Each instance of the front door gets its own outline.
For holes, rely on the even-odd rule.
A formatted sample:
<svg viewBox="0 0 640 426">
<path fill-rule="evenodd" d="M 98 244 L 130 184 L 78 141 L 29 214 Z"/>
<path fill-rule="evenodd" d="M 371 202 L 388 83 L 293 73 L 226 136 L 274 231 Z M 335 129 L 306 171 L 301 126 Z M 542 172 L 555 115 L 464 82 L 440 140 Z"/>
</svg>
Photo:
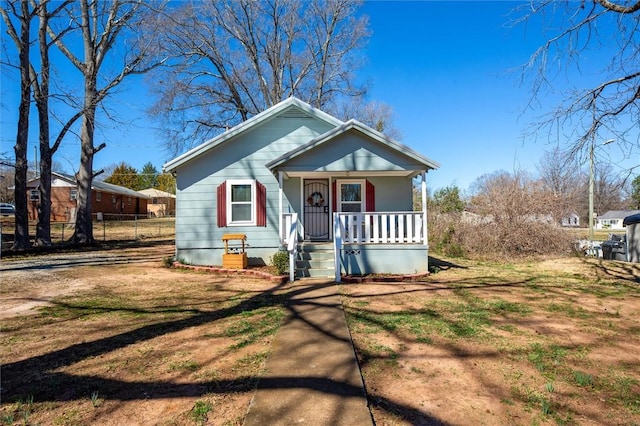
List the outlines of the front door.
<svg viewBox="0 0 640 426">
<path fill-rule="evenodd" d="M 304 209 L 303 221 L 305 234 L 304 236 L 305 240 L 324 241 L 329 241 L 329 225 L 330 221 L 329 200 L 329 183 L 328 179 L 306 179 L 304 183 L 303 195 Z"/>
</svg>

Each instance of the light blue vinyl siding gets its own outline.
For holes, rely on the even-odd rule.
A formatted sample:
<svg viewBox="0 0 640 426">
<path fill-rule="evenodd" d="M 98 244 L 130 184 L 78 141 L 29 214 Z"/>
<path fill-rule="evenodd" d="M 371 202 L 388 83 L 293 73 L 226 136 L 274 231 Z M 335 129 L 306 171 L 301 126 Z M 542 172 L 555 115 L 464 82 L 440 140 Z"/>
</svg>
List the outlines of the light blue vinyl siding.
<svg viewBox="0 0 640 426">
<path fill-rule="evenodd" d="M 366 178 L 375 188 L 375 210 L 381 212 L 406 211 L 412 211 L 413 207 L 413 196 L 411 188 L 411 179 L 408 177 L 383 177 L 378 176 Z"/>
<path fill-rule="evenodd" d="M 279 246 L 279 179 L 265 167 L 266 163 L 329 130 L 331 126 L 323 121 L 311 118 L 275 117 L 193 159 L 179 168 L 177 172 L 176 254 L 179 259 L 192 264 L 221 265 L 223 249 L 222 235 L 226 233 L 245 233 L 247 237 L 247 253 L 252 263 L 268 262 Z M 255 179 L 266 187 L 267 227 L 247 226 L 230 226 L 222 228 L 217 227 L 217 207 L 216 196 L 218 186 L 228 179 Z M 289 179 L 285 184 L 284 211 L 295 211 L 299 206 L 299 179 Z M 292 196 L 291 203 L 288 196 Z"/>
<path fill-rule="evenodd" d="M 343 273 L 356 275 L 376 273 L 409 274 L 422 274 L 428 272 L 428 250 L 427 246 L 420 244 L 401 244 L 403 245 L 385 244 L 372 245 L 370 244 L 345 244 L 340 253 L 340 257 Z"/>
<path fill-rule="evenodd" d="M 280 168 L 284 170 L 309 171 L 332 171 L 339 172 L 347 170 L 354 171 L 411 171 L 424 169 L 424 165 L 408 156 L 379 143 L 356 131 L 351 131 L 345 134 L 340 135 L 308 152 L 302 154 L 288 161 Z"/>
</svg>

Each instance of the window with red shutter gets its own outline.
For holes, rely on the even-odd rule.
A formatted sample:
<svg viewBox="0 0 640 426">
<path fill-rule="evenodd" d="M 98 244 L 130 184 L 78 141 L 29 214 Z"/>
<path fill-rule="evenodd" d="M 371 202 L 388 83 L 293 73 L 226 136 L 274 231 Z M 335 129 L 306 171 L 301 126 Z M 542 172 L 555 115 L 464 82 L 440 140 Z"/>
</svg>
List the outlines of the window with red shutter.
<svg viewBox="0 0 640 426">
<path fill-rule="evenodd" d="M 375 189 L 373 185 L 367 180 L 366 183 L 366 211 L 371 212 L 375 211 Z"/>
<path fill-rule="evenodd" d="M 261 182 L 256 181 L 256 226 L 266 227 L 267 223 L 266 202 L 266 187 L 260 183 Z"/>
<path fill-rule="evenodd" d="M 226 195 L 226 181 L 218 186 L 217 191 L 217 223 L 218 227 L 227 227 L 227 221 L 226 214 L 227 210 Z"/>
<path fill-rule="evenodd" d="M 218 227 L 237 226 L 266 226 L 267 222 L 266 213 L 266 187 L 256 180 L 246 179 L 238 180 L 227 180 L 217 187 L 217 211 Z"/>
<path fill-rule="evenodd" d="M 375 211 L 375 188 L 369 181 L 362 179 L 346 179 L 332 182 L 332 199 L 334 207 L 334 211 L 347 212 L 354 212 Z"/>
</svg>

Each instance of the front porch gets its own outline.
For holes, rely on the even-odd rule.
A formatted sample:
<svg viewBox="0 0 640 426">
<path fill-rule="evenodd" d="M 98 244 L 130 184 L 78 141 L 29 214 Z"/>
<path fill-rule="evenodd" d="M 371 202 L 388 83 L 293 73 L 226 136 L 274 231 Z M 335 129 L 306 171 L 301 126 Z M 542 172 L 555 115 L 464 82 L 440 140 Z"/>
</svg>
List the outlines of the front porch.
<svg viewBox="0 0 640 426">
<path fill-rule="evenodd" d="M 350 120 L 267 163 L 266 167 L 278 178 L 279 190 L 278 210 L 280 243 L 290 252 L 291 280 L 295 277 L 300 242 L 332 242 L 335 280 L 340 282 L 343 274 L 367 274 L 378 273 L 405 274 L 426 273 L 428 268 L 426 172 L 439 167 L 436 163 L 357 121 Z M 419 179 L 421 202 L 419 210 L 414 207 L 415 178 Z"/>
<path fill-rule="evenodd" d="M 305 277 L 334 277 L 337 282 L 341 282 L 342 275 L 381 274 L 419 274 L 428 272 L 428 251 L 426 227 L 426 212 L 369 212 L 355 213 L 335 212 L 332 218 L 332 240 L 322 243 L 305 240 L 304 224 L 300 222 L 298 213 L 283 213 L 281 223 L 281 237 L 282 245 L 287 248 L 290 256 L 290 279 Z"/>
</svg>

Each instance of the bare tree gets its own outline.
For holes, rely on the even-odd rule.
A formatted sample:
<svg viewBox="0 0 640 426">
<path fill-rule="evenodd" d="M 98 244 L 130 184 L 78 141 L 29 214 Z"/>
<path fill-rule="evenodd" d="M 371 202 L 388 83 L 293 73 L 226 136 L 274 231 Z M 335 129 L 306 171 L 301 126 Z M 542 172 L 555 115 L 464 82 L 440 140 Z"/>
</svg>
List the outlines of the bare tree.
<svg viewBox="0 0 640 426">
<path fill-rule="evenodd" d="M 28 66 L 29 80 L 38 114 L 40 157 L 40 175 L 38 213 L 38 221 L 36 227 L 35 245 L 51 245 L 50 230 L 51 198 L 51 173 L 52 157 L 58 148 L 66 132 L 74 121 L 80 116 L 81 112 L 77 113 L 63 128 L 54 144 L 50 146 L 49 106 L 50 100 L 50 69 L 49 50 L 51 45 L 47 37 L 48 21 L 72 1 L 68 0 L 59 4 L 52 13 L 47 12 L 47 1 L 39 2 L 35 0 L 29 0 L 31 15 L 38 20 L 37 46 L 39 55 L 36 59 L 28 57 Z M 16 14 L 16 8 L 2 9 L 6 21 L 11 22 L 11 18 L 20 19 Z M 15 31 L 10 27 L 9 32 L 12 36 L 16 49 L 20 50 L 21 41 L 11 33 Z M 19 191 L 24 193 L 27 189 Z"/>
<path fill-rule="evenodd" d="M 607 162 L 599 162 L 595 165 L 594 176 L 594 208 L 596 213 L 603 214 L 610 210 L 617 210 L 622 209 L 624 205 L 622 195 L 624 187 L 624 179 L 622 179 L 615 173 L 611 164 Z"/>
<path fill-rule="evenodd" d="M 50 140 L 51 133 L 50 124 L 50 106 L 51 98 L 50 87 L 51 63 L 49 57 L 49 51 L 53 43 L 48 37 L 50 20 L 54 18 L 66 7 L 70 4 L 71 0 L 58 3 L 56 8 L 49 13 L 47 9 L 48 1 L 42 1 L 30 0 L 39 19 L 38 34 L 39 60 L 30 62 L 30 73 L 33 91 L 33 95 L 38 115 L 39 124 L 40 182 L 39 188 L 40 200 L 38 207 L 38 221 L 36 227 L 35 244 L 41 246 L 51 245 L 51 228 L 50 224 L 51 210 L 51 174 L 54 154 L 58 149 L 65 136 L 72 126 L 82 115 L 83 111 L 79 110 L 68 119 L 59 132 L 53 145 Z M 56 34 L 56 38 L 62 37 L 65 33 L 73 30 L 72 26 L 66 26 Z M 64 97 L 69 97 L 69 94 L 64 94 Z M 40 66 L 38 71 L 35 64 Z"/>
<path fill-rule="evenodd" d="M 78 186 L 76 225 L 72 240 L 79 243 L 93 243 L 91 186 L 94 177 L 93 166 L 93 156 L 107 145 L 94 146 L 94 134 L 97 108 L 112 91 L 117 86 L 128 76 L 145 73 L 158 64 L 155 54 L 156 44 L 154 38 L 148 34 L 143 37 L 127 39 L 128 35 L 135 34 L 135 29 L 143 20 L 143 9 L 148 2 L 124 0 L 99 1 L 91 0 L 80 0 L 65 8 L 72 25 L 80 31 L 83 50 L 83 58 L 75 54 L 72 43 L 77 40 L 68 41 L 49 26 L 48 31 L 54 43 L 79 71 L 83 78 L 82 122 L 80 132 L 81 152 L 79 169 L 76 175 Z M 108 63 L 108 67 L 103 66 Z"/>
<path fill-rule="evenodd" d="M 344 101 L 338 106 L 338 111 L 334 114 L 344 120 L 355 118 L 364 124 L 394 139 L 399 140 L 403 137 L 399 128 L 395 124 L 395 115 L 392 107 L 384 103 L 375 101 L 366 102 L 360 97 L 353 97 Z"/>
<path fill-rule="evenodd" d="M 559 147 L 555 147 L 552 151 L 545 151 L 538 164 L 537 170 L 544 189 L 548 190 L 554 199 L 554 203 L 550 207 L 555 219 L 559 220 L 573 213 L 579 213 L 579 201 L 584 198 L 581 189 L 581 179 L 582 179 L 580 167 L 576 159 L 567 153 L 562 151 Z"/>
<path fill-rule="evenodd" d="M 16 207 L 14 240 L 13 249 L 27 249 L 30 245 L 27 206 L 27 172 L 28 168 L 27 157 L 27 152 L 29 125 L 29 115 L 31 95 L 31 85 L 29 64 L 30 48 L 30 26 L 34 15 L 29 7 L 28 0 L 20 0 L 18 1 L 4 2 L 0 11 L 7 27 L 7 32 L 14 43 L 18 52 L 19 62 L 18 68 L 20 73 L 20 95 L 16 141 L 14 148 L 15 156 L 14 194 Z M 19 24 L 19 29 L 15 28 L 11 16 L 15 17 Z"/>
<path fill-rule="evenodd" d="M 523 67 L 523 80 L 532 75 L 532 93 L 531 106 L 546 96 L 549 89 L 558 89 L 554 84 L 562 75 L 577 73 L 583 78 L 568 78 L 563 82 L 568 88 L 561 93 L 564 100 L 557 108 L 544 116 L 532 130 L 536 133 L 546 129 L 554 140 L 560 135 L 569 141 L 567 149 L 573 156 L 586 158 L 591 145 L 601 137 L 614 137 L 621 150 L 632 159 L 640 146 L 640 49 L 640 40 L 637 35 L 640 30 L 640 1 L 627 1 L 595 0 L 575 2 L 560 2 L 553 0 L 533 0 L 529 4 L 524 15 L 519 21 L 530 21 L 534 17 L 542 19 L 550 35 L 545 44 L 538 48 Z M 595 51 L 604 56 L 594 57 Z"/>
<path fill-rule="evenodd" d="M 361 58 L 357 53 L 368 37 L 367 18 L 355 16 L 360 2 L 352 0 L 312 0 L 305 2 L 294 0 L 231 0 L 219 1 L 208 0 L 200 2 L 185 2 L 173 9 L 163 25 L 166 35 L 163 45 L 165 50 L 172 58 L 172 66 L 157 70 L 153 75 L 154 87 L 158 92 L 158 100 L 150 113 L 164 124 L 169 148 L 175 155 L 192 146 L 195 140 L 209 137 L 250 117 L 291 96 L 295 96 L 317 107 L 331 110 L 341 98 L 364 94 L 364 88 L 353 85 L 353 73 L 361 64 Z"/>
</svg>

